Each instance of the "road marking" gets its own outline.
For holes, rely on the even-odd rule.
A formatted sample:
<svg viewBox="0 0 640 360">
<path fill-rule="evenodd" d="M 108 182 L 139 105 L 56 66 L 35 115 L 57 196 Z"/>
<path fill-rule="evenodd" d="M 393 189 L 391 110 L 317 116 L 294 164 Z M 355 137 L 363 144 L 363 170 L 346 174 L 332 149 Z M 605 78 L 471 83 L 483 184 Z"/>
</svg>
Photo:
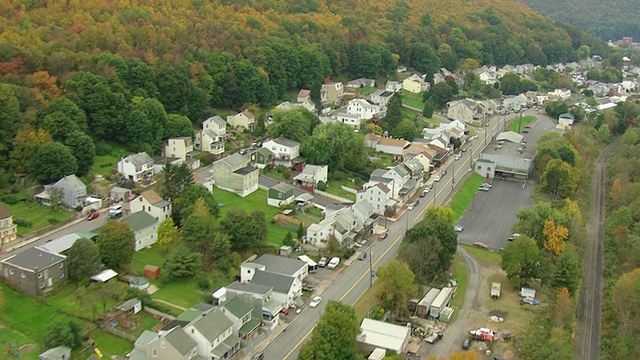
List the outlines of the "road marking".
<svg viewBox="0 0 640 360">
<path fill-rule="evenodd" d="M 288 359 L 292 354 L 311 334 L 317 325 L 317 322 L 300 341 L 293 347 L 291 351 L 285 355 L 284 360 Z M 342 302 L 347 295 L 363 280 L 365 276 L 370 275 L 370 271 L 368 268 L 363 274 L 347 291 L 339 300 Z M 404 237 L 399 236 L 387 249 L 373 264 L 373 266 L 377 265 L 388 252 L 395 246 L 398 241 Z"/>
</svg>

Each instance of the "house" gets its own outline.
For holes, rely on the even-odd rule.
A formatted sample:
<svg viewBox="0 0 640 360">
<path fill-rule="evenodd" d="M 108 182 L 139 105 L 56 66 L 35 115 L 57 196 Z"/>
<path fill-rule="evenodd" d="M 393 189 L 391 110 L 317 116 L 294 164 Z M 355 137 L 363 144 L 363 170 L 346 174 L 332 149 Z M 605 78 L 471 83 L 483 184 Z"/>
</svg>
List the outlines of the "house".
<svg viewBox="0 0 640 360">
<path fill-rule="evenodd" d="M 17 225 L 13 223 L 13 217 L 4 204 L 0 202 L 0 249 L 4 248 L 6 244 L 17 239 Z"/>
<path fill-rule="evenodd" d="M 313 192 L 316 188 L 319 183 L 322 182 L 326 184 L 328 180 L 328 165 L 306 165 L 301 173 L 300 173 L 294 177 L 294 181 L 302 187 L 307 190 Z"/>
<path fill-rule="evenodd" d="M 405 168 L 409 171 L 409 174 L 411 178 L 420 178 L 425 170 L 424 166 L 422 164 L 419 159 L 413 158 L 411 159 L 406 160 L 401 164 L 403 164 Z"/>
<path fill-rule="evenodd" d="M 342 82 L 330 82 L 332 83 L 322 84 L 321 89 L 321 100 L 323 104 L 335 104 L 333 105 L 339 104 L 342 100 L 344 96 L 344 88 Z"/>
<path fill-rule="evenodd" d="M 152 331 L 146 330 L 138 337 L 134 344 L 134 349 L 130 352 L 129 357 L 132 360 L 187 360 L 196 359 L 198 355 L 198 343 L 184 331 L 181 326 L 175 326 L 171 328 L 157 333 Z"/>
<path fill-rule="evenodd" d="M 525 107 L 526 107 L 527 103 L 526 99 L 521 98 L 523 97 L 517 96 L 506 96 L 504 99 L 503 104 L 503 108 L 508 111 L 512 111 L 516 112 L 519 111 Z"/>
<path fill-rule="evenodd" d="M 307 89 L 301 89 L 297 95 L 296 102 L 301 103 L 305 102 L 306 101 L 310 101 L 311 99 L 311 91 Z"/>
<path fill-rule="evenodd" d="M 276 165 L 283 165 L 289 167 L 293 166 L 295 159 L 300 157 L 300 143 L 285 138 L 281 136 L 280 137 L 273 139 L 267 141 L 263 143 L 263 148 L 269 149 L 273 154 L 273 163 Z"/>
<path fill-rule="evenodd" d="M 152 157 L 153 161 L 153 173 L 157 175 L 163 171 L 168 164 L 175 167 L 181 166 L 185 162 L 181 159 L 176 157 L 174 158 L 171 157 L 157 156 Z"/>
<path fill-rule="evenodd" d="M 44 352 L 38 356 L 38 360 L 67 360 L 71 359 L 70 354 L 71 356 L 71 349 L 66 346 L 59 346 L 57 347 L 51 348 Z"/>
<path fill-rule="evenodd" d="M 357 341 L 371 351 L 376 348 L 381 348 L 400 354 L 405 351 L 410 339 L 411 331 L 411 326 L 401 326 L 368 318 L 364 318 L 360 327 L 361 331 L 357 337 Z"/>
<path fill-rule="evenodd" d="M 474 100 L 468 99 L 461 100 L 451 101 L 446 104 L 448 109 L 447 114 L 450 119 L 454 119 L 462 121 L 464 123 L 473 123 L 477 105 Z"/>
<path fill-rule="evenodd" d="M 559 117 L 559 125 L 566 126 L 572 126 L 575 120 L 575 118 L 573 114 L 569 113 L 564 113 L 566 114 L 561 114 Z"/>
<path fill-rule="evenodd" d="M 375 85 L 375 80 L 373 79 L 364 78 L 360 78 L 358 79 L 352 80 L 348 82 L 347 81 L 346 87 L 348 88 L 357 89 L 363 87 L 374 87 Z"/>
<path fill-rule="evenodd" d="M 259 150 L 255 151 L 250 154 L 251 162 L 252 165 L 258 167 L 260 170 L 273 162 L 273 152 L 267 148 L 261 147 Z"/>
<path fill-rule="evenodd" d="M 369 182 L 366 184 L 384 183 L 391 191 L 391 198 L 397 199 L 410 178 L 410 172 L 401 164 L 399 164 L 394 167 L 387 169 L 376 169 L 371 173 Z"/>
<path fill-rule="evenodd" d="M 205 120 L 202 124 L 202 129 L 200 129 L 196 135 L 195 147 L 201 150 L 216 155 L 221 155 L 224 151 L 224 142 L 227 137 L 226 128 L 227 122 L 219 116 L 217 115 Z"/>
<path fill-rule="evenodd" d="M 420 162 L 425 172 L 429 172 L 433 166 L 432 159 L 436 156 L 437 152 L 426 144 L 422 143 L 418 143 L 414 142 L 407 150 L 405 155 L 407 159 L 416 160 Z"/>
<path fill-rule="evenodd" d="M 264 254 L 261 256 L 252 262 L 252 263 L 264 266 L 264 270 L 268 272 L 294 277 L 302 282 L 308 275 L 308 267 L 307 263 L 299 260 L 268 254 Z"/>
<path fill-rule="evenodd" d="M 3 277 L 7 283 L 27 294 L 35 296 L 51 290 L 52 286 L 56 283 L 66 280 L 67 276 L 66 256 L 54 253 L 36 246 L 10 256 L 0 261 L 0 277 Z"/>
<path fill-rule="evenodd" d="M 348 246 L 353 243 L 358 233 L 362 228 L 362 224 L 358 224 L 357 220 L 348 207 L 343 207 L 332 212 L 326 212 L 330 208 L 325 209 L 325 217 L 319 224 L 312 224 L 307 228 L 306 237 L 306 242 L 319 247 L 326 247 L 331 237 L 335 238 L 340 246 Z"/>
<path fill-rule="evenodd" d="M 129 225 L 130 228 L 134 234 L 135 244 L 135 251 L 138 251 L 146 247 L 151 245 L 157 241 L 159 221 L 147 212 L 143 211 L 137 211 L 122 218 L 121 221 Z"/>
<path fill-rule="evenodd" d="M 130 206 L 130 210 L 132 213 L 140 211 L 146 212 L 161 223 L 172 215 L 172 203 L 164 199 L 153 190 L 148 190 L 141 193 L 138 197 L 131 201 Z"/>
<path fill-rule="evenodd" d="M 164 156 L 167 158 L 177 158 L 181 159 L 184 163 L 188 164 L 191 169 L 196 169 L 200 167 L 200 160 L 195 158 L 195 156 L 197 153 L 194 148 L 193 140 L 189 137 L 179 137 L 177 138 L 172 138 L 167 140 L 165 144 L 164 151 Z"/>
<path fill-rule="evenodd" d="M 197 343 L 198 356 L 199 355 L 207 359 L 216 360 L 227 359 L 231 358 L 240 351 L 240 339 L 233 330 L 233 323 L 218 309 L 214 309 L 199 316 L 184 327 L 184 332 Z"/>
<path fill-rule="evenodd" d="M 262 322 L 260 312 L 254 315 L 255 309 L 252 299 L 246 296 L 236 296 L 220 305 L 220 307 L 224 309 L 223 313 L 231 320 L 234 333 L 239 335 L 243 339 L 253 338 L 252 334 L 256 332 Z"/>
<path fill-rule="evenodd" d="M 245 296 L 257 301 L 258 302 L 262 312 L 262 323 L 273 329 L 279 322 L 279 313 L 282 308 L 281 304 L 273 298 L 273 287 L 255 284 L 253 283 L 244 283 L 239 281 L 235 281 L 226 287 L 226 292 L 230 297 L 239 296 Z"/>
<path fill-rule="evenodd" d="M 278 207 L 292 203 L 294 200 L 295 196 L 294 192 L 295 188 L 287 183 L 281 182 L 268 189 L 267 200 L 268 205 Z"/>
<path fill-rule="evenodd" d="M 145 152 L 140 152 L 140 153 L 128 156 L 120 160 L 117 165 L 117 170 L 124 178 L 137 183 L 143 181 L 150 181 L 154 175 L 154 159 Z"/>
<path fill-rule="evenodd" d="M 227 121 L 232 127 L 237 128 L 241 127 L 249 130 L 253 130 L 256 124 L 255 116 L 250 112 L 247 109 L 235 115 L 231 115 L 227 116 Z"/>
<path fill-rule="evenodd" d="M 382 114 L 383 110 L 387 108 L 387 105 L 389 101 L 394 94 L 394 92 L 388 91 L 382 89 L 378 89 L 371 93 L 368 97 L 369 102 L 379 105 Z"/>
<path fill-rule="evenodd" d="M 273 289 L 273 299 L 278 303 L 279 303 L 282 309 L 288 309 L 293 304 L 295 299 L 302 296 L 302 283 L 298 278 L 290 276 L 278 274 L 266 271 L 256 270 L 253 274 L 250 283 L 270 287 Z"/>
<path fill-rule="evenodd" d="M 403 81 L 402 88 L 407 91 L 413 93 L 420 93 L 424 92 L 428 90 L 430 86 L 430 84 L 424 80 L 424 77 L 414 73 Z"/>
<path fill-rule="evenodd" d="M 568 89 L 555 89 L 555 90 L 551 92 L 547 92 L 550 97 L 562 100 L 566 100 L 570 98 L 572 92 Z"/>
<path fill-rule="evenodd" d="M 395 160 L 402 160 L 404 155 L 404 150 L 412 144 L 410 142 L 403 139 L 394 139 L 385 137 L 381 137 L 375 145 L 374 149 L 379 152 L 394 155 Z"/>
<path fill-rule="evenodd" d="M 401 91 L 403 87 L 403 85 L 401 82 L 389 80 L 389 82 L 388 80 L 385 87 L 385 91 L 391 92 L 393 93 Z"/>
<path fill-rule="evenodd" d="M 258 189 L 258 184 L 259 172 L 258 168 L 250 165 L 248 158 L 236 153 L 213 163 L 213 177 L 215 185 L 220 188 L 237 194 L 244 197 L 252 193 Z"/>
<path fill-rule="evenodd" d="M 131 200 L 133 198 L 132 195 L 131 189 L 124 188 L 116 186 L 114 186 L 109 192 L 109 199 L 114 203 L 122 202 Z"/>
<path fill-rule="evenodd" d="M 380 113 L 380 106 L 369 103 L 366 99 L 357 98 L 349 101 L 347 108 L 347 113 L 358 116 L 364 120 L 368 120 L 376 116 Z"/>
<path fill-rule="evenodd" d="M 54 197 L 54 191 L 59 196 L 59 202 L 70 208 L 83 207 L 83 201 L 87 196 L 87 191 L 86 186 L 76 175 L 71 174 L 57 181 L 56 183 L 44 186 L 44 191 L 36 195 L 35 198 L 40 204 L 50 206 L 51 204 L 51 198 Z"/>
<path fill-rule="evenodd" d="M 350 209 L 357 222 L 362 225 L 365 231 L 365 235 L 371 233 L 377 222 L 378 217 L 375 215 L 375 210 L 371 204 L 367 200 L 363 200 L 353 204 Z"/>
</svg>

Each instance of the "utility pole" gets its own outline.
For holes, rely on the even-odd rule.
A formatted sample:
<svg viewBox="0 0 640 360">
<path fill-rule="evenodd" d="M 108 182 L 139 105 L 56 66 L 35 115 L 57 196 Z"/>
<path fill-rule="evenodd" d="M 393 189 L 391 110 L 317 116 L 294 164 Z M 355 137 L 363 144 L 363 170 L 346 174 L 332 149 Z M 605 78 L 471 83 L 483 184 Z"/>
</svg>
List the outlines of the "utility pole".
<svg viewBox="0 0 640 360">
<path fill-rule="evenodd" d="M 452 176 L 452 190 L 454 189 L 455 183 L 455 158 L 454 161 L 452 163 L 453 167 Z"/>
<path fill-rule="evenodd" d="M 373 278 L 372 260 L 372 256 L 371 249 L 372 245 L 370 245 L 369 248 L 369 254 L 370 276 L 370 287 L 372 286 Z"/>
</svg>

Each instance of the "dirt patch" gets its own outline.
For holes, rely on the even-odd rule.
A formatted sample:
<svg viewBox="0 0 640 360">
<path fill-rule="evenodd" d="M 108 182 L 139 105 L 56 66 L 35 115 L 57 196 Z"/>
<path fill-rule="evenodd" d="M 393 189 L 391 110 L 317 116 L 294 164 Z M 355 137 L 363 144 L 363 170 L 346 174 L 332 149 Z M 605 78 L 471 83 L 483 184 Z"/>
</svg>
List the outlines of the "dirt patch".
<svg viewBox="0 0 640 360">
<path fill-rule="evenodd" d="M 36 350 L 37 346 L 36 344 L 25 344 L 21 346 L 20 345 L 19 350 L 21 352 L 31 352 Z"/>
</svg>

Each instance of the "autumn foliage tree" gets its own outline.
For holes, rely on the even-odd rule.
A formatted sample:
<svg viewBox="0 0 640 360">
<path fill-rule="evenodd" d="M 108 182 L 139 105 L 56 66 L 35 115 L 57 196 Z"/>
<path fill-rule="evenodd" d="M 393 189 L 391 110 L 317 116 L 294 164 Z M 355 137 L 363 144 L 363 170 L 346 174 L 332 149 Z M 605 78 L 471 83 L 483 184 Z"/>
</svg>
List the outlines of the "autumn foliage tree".
<svg viewBox="0 0 640 360">
<path fill-rule="evenodd" d="M 378 279 L 378 286 L 376 294 L 383 304 L 383 306 L 390 308 L 393 314 L 401 315 L 404 308 L 407 304 L 409 299 L 417 293 L 417 287 L 415 283 L 415 276 L 407 264 L 403 262 L 393 259 L 386 265 L 381 267 L 375 272 Z"/>
<path fill-rule="evenodd" d="M 550 219 L 545 222 L 544 226 L 543 233 L 545 237 L 544 246 L 545 250 L 550 253 L 553 259 L 557 258 L 557 257 L 565 248 L 569 233 L 568 229 L 561 225 L 555 225 L 555 221 L 552 219 Z"/>
</svg>

